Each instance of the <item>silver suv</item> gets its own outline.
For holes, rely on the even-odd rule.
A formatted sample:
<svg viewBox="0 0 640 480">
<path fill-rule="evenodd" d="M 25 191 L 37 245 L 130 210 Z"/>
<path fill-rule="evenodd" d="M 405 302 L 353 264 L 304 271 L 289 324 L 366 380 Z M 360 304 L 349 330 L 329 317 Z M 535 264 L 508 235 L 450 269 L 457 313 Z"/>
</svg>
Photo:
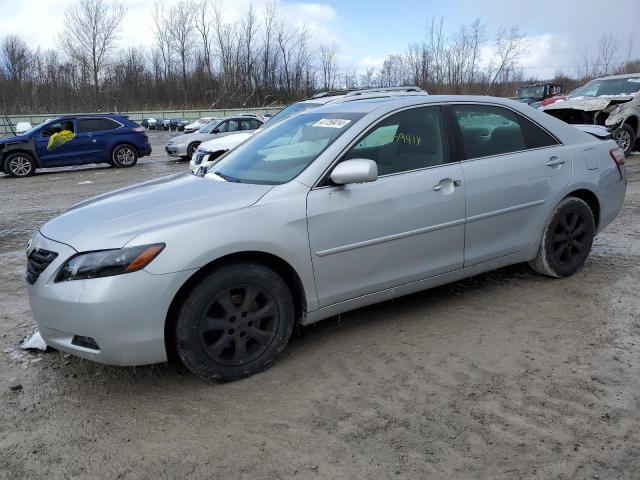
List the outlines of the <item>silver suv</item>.
<svg viewBox="0 0 640 480">
<path fill-rule="evenodd" d="M 261 125 L 260 129 L 266 128 L 301 112 L 327 105 L 371 98 L 395 97 L 413 95 L 429 95 L 426 91 L 414 86 L 394 87 L 329 91 L 318 93 L 309 99 L 294 103 L 284 108 Z M 217 138 L 202 142 L 191 157 L 189 167 L 190 171 L 194 173 L 198 171 L 202 165 L 206 166 L 228 151 L 236 147 L 256 133 L 258 129 L 248 132 L 238 132 L 223 138 Z"/>
<path fill-rule="evenodd" d="M 118 190 L 79 204 L 41 227 L 28 246 L 27 286 L 31 307 L 45 341 L 52 347 L 107 364 L 138 365 L 164 361 L 174 353 L 192 372 L 208 380 L 233 380 L 269 368 L 287 344 L 295 323 L 306 325 L 341 312 L 449 282 L 514 263 L 529 262 L 536 271 L 555 278 L 572 275 L 584 264 L 595 236 L 620 213 L 626 189 L 624 156 L 613 140 L 599 140 L 555 118 L 515 101 L 486 97 L 425 95 L 355 101 L 329 105 L 295 115 L 262 131 L 212 165 L 202 177 L 185 173 Z"/>
</svg>

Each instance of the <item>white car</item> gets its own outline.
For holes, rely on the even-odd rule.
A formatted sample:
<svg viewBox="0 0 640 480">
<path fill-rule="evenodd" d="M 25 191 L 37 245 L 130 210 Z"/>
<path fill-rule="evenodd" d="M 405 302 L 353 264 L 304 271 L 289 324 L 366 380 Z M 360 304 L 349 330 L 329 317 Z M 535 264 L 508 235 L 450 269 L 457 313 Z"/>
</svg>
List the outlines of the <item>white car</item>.
<svg viewBox="0 0 640 480">
<path fill-rule="evenodd" d="M 196 131 L 203 127 L 206 124 L 217 118 L 218 117 L 202 117 L 194 122 L 185 126 L 184 131 L 186 133 L 191 133 Z"/>
<path fill-rule="evenodd" d="M 16 133 L 17 135 L 21 135 L 30 130 L 33 128 L 32 124 L 29 122 L 18 122 L 16 125 Z"/>
<path fill-rule="evenodd" d="M 259 129 L 248 131 L 217 138 L 201 143 L 190 160 L 189 169 L 193 174 L 201 167 L 206 167 L 212 163 L 223 154 L 239 145 L 259 131 Z"/>
</svg>

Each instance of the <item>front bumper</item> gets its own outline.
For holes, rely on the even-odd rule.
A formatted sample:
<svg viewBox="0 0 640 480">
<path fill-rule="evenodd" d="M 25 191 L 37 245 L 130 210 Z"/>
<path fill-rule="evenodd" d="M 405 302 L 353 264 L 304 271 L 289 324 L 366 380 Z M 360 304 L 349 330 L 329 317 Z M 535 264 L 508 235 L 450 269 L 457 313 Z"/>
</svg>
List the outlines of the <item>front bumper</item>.
<svg viewBox="0 0 640 480">
<path fill-rule="evenodd" d="M 41 274 L 33 285 L 26 285 L 32 312 L 44 339 L 49 346 L 87 359 L 110 365 L 131 366 L 163 362 L 167 360 L 164 335 L 165 320 L 170 304 L 176 293 L 193 272 L 187 271 L 161 275 L 154 275 L 143 270 L 128 274 L 102 278 L 54 283 L 54 279 L 62 265 L 76 252 L 69 246 L 49 239 L 38 233 L 33 238 L 28 254 L 36 247 L 58 253 L 56 258 Z M 72 344 L 74 336 L 94 338 L 99 350 Z"/>
<path fill-rule="evenodd" d="M 186 157 L 187 155 L 188 144 L 186 143 L 184 144 L 170 144 L 165 147 L 165 150 L 168 155 L 173 156 Z"/>
</svg>

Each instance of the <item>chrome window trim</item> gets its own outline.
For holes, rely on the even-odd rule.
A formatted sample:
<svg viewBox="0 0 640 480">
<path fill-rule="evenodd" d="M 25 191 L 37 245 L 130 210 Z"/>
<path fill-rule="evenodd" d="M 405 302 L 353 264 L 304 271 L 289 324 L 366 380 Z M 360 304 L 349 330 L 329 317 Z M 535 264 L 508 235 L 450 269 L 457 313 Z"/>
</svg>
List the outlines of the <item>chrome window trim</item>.
<svg viewBox="0 0 640 480">
<path fill-rule="evenodd" d="M 337 185 L 327 185 L 323 186 L 317 185 L 328 175 L 326 174 L 336 166 L 341 160 L 345 153 L 375 129 L 379 123 L 392 115 L 408 110 L 419 108 L 432 107 L 438 107 L 449 104 L 446 102 L 439 102 L 437 103 L 426 103 L 401 107 L 390 112 L 377 119 L 375 123 L 371 125 L 359 135 L 342 150 L 314 183 L 310 190 L 329 188 L 335 188 Z M 432 166 L 381 175 L 377 178 L 383 178 L 408 173 L 460 163 L 458 160 Z M 449 141 L 446 130 L 446 122 L 443 114 L 442 117 L 442 122 L 445 134 L 445 138 L 447 142 Z M 447 147 L 448 150 L 448 142 Z"/>
</svg>

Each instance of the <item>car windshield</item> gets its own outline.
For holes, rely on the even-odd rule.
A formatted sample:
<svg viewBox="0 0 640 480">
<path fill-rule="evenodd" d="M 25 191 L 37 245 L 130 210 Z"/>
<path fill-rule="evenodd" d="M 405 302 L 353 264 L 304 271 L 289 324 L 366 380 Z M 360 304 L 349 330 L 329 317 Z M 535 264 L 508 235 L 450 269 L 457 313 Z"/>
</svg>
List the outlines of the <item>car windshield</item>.
<svg viewBox="0 0 640 480">
<path fill-rule="evenodd" d="M 581 87 L 569 95 L 570 98 L 580 97 L 584 96 L 587 97 L 610 96 L 623 95 L 631 95 L 640 91 L 640 77 L 635 77 L 633 78 L 623 78 L 603 80 L 594 80 Z"/>
<path fill-rule="evenodd" d="M 207 134 L 212 132 L 211 131 L 215 129 L 221 122 L 217 120 L 215 120 L 209 122 L 205 125 L 199 129 L 199 133 L 203 133 Z"/>
<path fill-rule="evenodd" d="M 283 120 L 296 114 L 309 109 L 318 107 L 324 105 L 321 103 L 298 102 L 290 105 L 286 107 L 266 121 L 267 126 L 270 126 Z"/>
<path fill-rule="evenodd" d="M 358 113 L 315 113 L 311 112 L 290 118 L 271 127 L 227 154 L 221 163 L 210 166 L 208 172 L 213 172 L 228 181 L 233 182 L 276 185 L 288 182 L 297 176 L 309 165 L 331 144 L 357 121 L 364 114 Z"/>
<path fill-rule="evenodd" d="M 522 87 L 517 90 L 517 95 L 519 99 L 535 99 L 544 97 L 545 90 L 544 86 L 536 86 L 534 87 Z"/>
</svg>

